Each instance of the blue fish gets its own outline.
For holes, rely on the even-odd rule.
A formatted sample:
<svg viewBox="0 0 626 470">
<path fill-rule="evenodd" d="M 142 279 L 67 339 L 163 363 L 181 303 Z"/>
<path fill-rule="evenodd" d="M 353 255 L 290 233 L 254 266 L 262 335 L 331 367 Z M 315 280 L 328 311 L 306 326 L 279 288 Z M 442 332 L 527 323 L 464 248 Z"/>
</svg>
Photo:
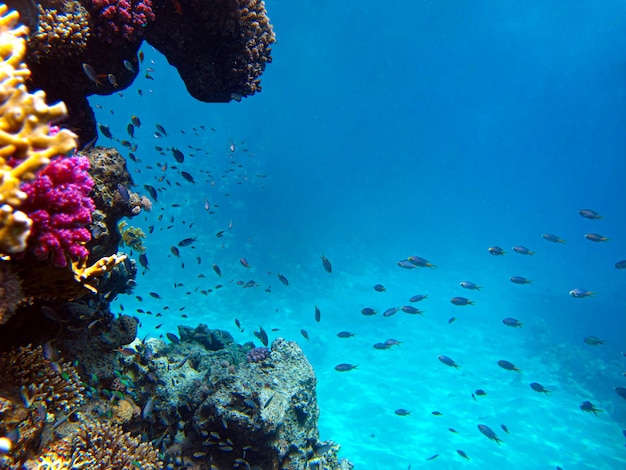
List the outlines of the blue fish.
<svg viewBox="0 0 626 470">
<path fill-rule="evenodd" d="M 498 438 L 494 431 L 486 425 L 480 423 L 477 427 L 481 433 L 491 440 L 495 441 L 499 446 L 501 442 L 505 442 Z"/>
</svg>

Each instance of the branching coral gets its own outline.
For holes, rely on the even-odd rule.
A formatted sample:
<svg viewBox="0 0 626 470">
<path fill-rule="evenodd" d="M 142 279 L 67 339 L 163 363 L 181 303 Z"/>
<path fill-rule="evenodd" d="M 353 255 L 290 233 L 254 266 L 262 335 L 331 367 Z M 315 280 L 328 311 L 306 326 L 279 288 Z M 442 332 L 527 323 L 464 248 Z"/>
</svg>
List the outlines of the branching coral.
<svg viewBox="0 0 626 470">
<path fill-rule="evenodd" d="M 0 252 L 12 254 L 23 251 L 30 228 L 30 220 L 21 212 L 16 209 L 27 196 L 19 187 L 25 181 L 33 180 L 36 172 L 48 164 L 51 157 L 70 152 L 76 145 L 76 135 L 64 129 L 54 135 L 50 134 L 49 123 L 61 118 L 67 114 L 63 102 L 49 107 L 46 103 L 45 93 L 41 91 L 30 93 L 26 90 L 25 81 L 30 73 L 23 61 L 26 49 L 25 36 L 28 30 L 22 26 L 18 26 L 18 14 L 14 11 L 8 13 L 6 5 L 0 5 Z M 9 166 L 8 158 L 13 158 L 13 163 Z"/>
</svg>

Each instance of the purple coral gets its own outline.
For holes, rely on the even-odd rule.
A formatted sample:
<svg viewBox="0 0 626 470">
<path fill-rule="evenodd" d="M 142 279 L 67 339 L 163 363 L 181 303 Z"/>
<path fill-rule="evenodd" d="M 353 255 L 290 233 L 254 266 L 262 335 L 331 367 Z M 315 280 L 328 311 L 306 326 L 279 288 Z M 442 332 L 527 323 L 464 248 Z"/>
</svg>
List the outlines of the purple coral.
<svg viewBox="0 0 626 470">
<path fill-rule="evenodd" d="M 27 194 L 27 198 L 19 208 L 34 222 L 26 245 L 38 259 L 50 259 L 53 264 L 62 267 L 67 266 L 67 257 L 74 259 L 84 258 L 90 254 L 84 244 L 90 240 L 90 233 L 85 226 L 91 222 L 91 215 L 95 208 L 94 202 L 89 195 L 94 183 L 88 173 L 89 167 L 88 158 L 81 156 L 65 157 L 61 156 L 52 160 L 37 176 L 34 181 L 23 184 L 21 189 Z"/>
<path fill-rule="evenodd" d="M 103 39 L 109 43 L 114 43 L 122 39 L 132 43 L 143 35 L 143 29 L 150 21 L 154 21 L 155 17 L 152 7 L 152 0 L 92 0 L 87 2 L 95 28 L 96 35 Z"/>
<path fill-rule="evenodd" d="M 250 363 L 258 363 L 263 361 L 269 358 L 270 354 L 269 348 L 261 347 L 256 347 L 252 349 L 247 353 L 247 361 Z"/>
</svg>

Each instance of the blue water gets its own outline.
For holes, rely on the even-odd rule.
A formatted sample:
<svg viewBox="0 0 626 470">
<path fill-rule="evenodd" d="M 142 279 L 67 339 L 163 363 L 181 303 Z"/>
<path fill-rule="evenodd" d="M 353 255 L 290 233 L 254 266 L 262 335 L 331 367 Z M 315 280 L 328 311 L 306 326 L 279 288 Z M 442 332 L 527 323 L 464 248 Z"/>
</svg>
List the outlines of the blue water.
<svg viewBox="0 0 626 470">
<path fill-rule="evenodd" d="M 140 274 L 136 291 L 115 301 L 114 311 L 150 310 L 153 315 L 141 314 L 142 334 L 156 335 L 200 322 L 232 331 L 239 342 L 255 340 L 252 332 L 260 325 L 300 344 L 317 373 L 321 438 L 340 442 L 343 455 L 361 468 L 517 468 L 626 469 L 626 402 L 612 390 L 626 384 L 626 274 L 613 266 L 626 256 L 626 158 L 626 6 L 620 1 L 488 2 L 332 2 L 328 0 L 266 1 L 278 37 L 271 62 L 262 78 L 263 92 L 238 104 L 196 103 L 165 59 L 146 45 L 144 67 L 154 67 L 154 82 L 141 77 L 122 96 L 92 97 L 98 119 L 122 139 L 132 113 L 144 122 L 137 133 L 139 163 L 128 162 L 139 189 L 150 183 L 161 190 L 153 211 L 132 220 L 132 225 L 156 228 L 146 241 L 150 271 Z M 180 168 L 192 173 L 199 184 L 191 185 L 172 169 L 162 173 L 156 163 L 176 164 L 171 154 L 160 156 L 153 146 L 183 149 L 187 158 Z M 404 305 L 415 293 L 429 294 L 418 306 L 425 315 L 381 316 L 385 308 Z M 396 261 L 417 254 L 437 265 L 438 269 L 401 270 Z M 181 260 L 171 256 L 170 246 L 189 236 L 199 236 L 195 247 L 181 248 Z M 477 424 L 488 424 L 504 442 L 500 447 L 479 433 Z M 371 346 L 390 337 L 403 344 L 381 352 Z M 578 409 L 586 399 L 605 411 L 595 416 Z M 584 220 L 576 211 L 588 208 L 600 212 L 602 220 Z M 598 294 L 578 300 L 567 293 L 578 286 Z M 476 305 L 457 307 L 449 302 L 452 296 L 468 296 Z M 504 317 L 517 317 L 525 326 L 512 329 L 501 324 Z M 459 363 L 460 369 L 449 368 L 436 359 L 443 353 Z M 497 367 L 502 358 L 523 369 L 520 374 Z M 343 374 L 333 370 L 338 363 L 359 364 L 357 369 Z M 594 231 L 611 239 L 595 244 L 582 236 Z M 467 291 L 458 285 L 468 279 L 483 287 L 480 292 Z M 549 231 L 568 241 L 557 245 L 540 238 Z M 514 245 L 524 245 L 537 253 L 527 257 L 511 251 Z M 333 263 L 333 274 L 325 273 L 319 257 L 324 253 Z M 517 285 L 508 281 L 515 274 L 534 280 L 530 285 Z M 156 122 L 168 129 L 168 138 L 153 138 Z M 594 348 L 582 341 L 591 334 L 607 342 Z M 528 387 L 538 381 L 553 393 L 544 396 Z M 508 254 L 491 257 L 486 248 L 499 244 Z M 366 306 L 377 309 L 379 315 L 365 318 L 359 311 Z M 353 339 L 336 338 L 341 329 L 355 332 Z M 473 401 L 470 393 L 480 388 L 488 394 Z M 260 286 L 244 289 L 236 283 L 251 280 Z M 289 278 L 288 287 L 277 281 L 277 271 Z M 214 262 L 222 268 L 221 280 L 210 268 Z M 246 331 L 237 334 L 234 319 L 239 318 Z M 316 304 L 323 314 L 319 324 L 313 319 Z M 213 215 L 204 210 L 204 198 L 213 205 Z M 394 415 L 397 408 L 409 409 L 410 416 Z M 372 290 L 377 282 L 386 286 L 386 293 Z M 248 270 L 238 262 L 242 256 L 252 265 Z M 471 460 L 463 460 L 455 450 L 464 450 Z M 157 181 L 165 173 L 172 186 Z M 220 282 L 225 287 L 203 295 Z"/>
</svg>

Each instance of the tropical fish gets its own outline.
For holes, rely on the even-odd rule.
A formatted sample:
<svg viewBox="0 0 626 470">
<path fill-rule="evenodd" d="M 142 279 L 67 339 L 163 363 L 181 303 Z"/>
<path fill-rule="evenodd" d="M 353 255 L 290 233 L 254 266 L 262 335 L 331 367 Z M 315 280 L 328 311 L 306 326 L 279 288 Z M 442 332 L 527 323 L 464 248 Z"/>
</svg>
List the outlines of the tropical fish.
<svg viewBox="0 0 626 470">
<path fill-rule="evenodd" d="M 603 412 L 605 410 L 599 409 L 591 402 L 589 401 L 583 401 L 579 406 L 579 407 L 582 411 L 592 413 L 597 416 L 598 411 L 599 412 Z"/>
<path fill-rule="evenodd" d="M 512 249 L 517 253 L 524 255 L 532 255 L 536 253 L 532 251 L 531 250 L 524 246 L 514 246 Z"/>
<path fill-rule="evenodd" d="M 569 293 L 572 297 L 578 298 L 582 298 L 589 297 L 595 294 L 595 292 L 591 292 L 581 288 L 574 288 L 576 289 L 572 289 Z"/>
<path fill-rule="evenodd" d="M 522 276 L 512 276 L 510 279 L 511 282 L 517 284 L 528 284 L 532 283 L 532 280 L 530 280 Z"/>
<path fill-rule="evenodd" d="M 118 83 L 116 78 L 114 74 L 109 73 L 107 76 L 107 79 L 109 82 L 114 88 L 118 88 Z"/>
<path fill-rule="evenodd" d="M 341 372 L 351 371 L 352 370 L 357 368 L 359 366 L 357 365 L 350 364 L 344 363 L 343 363 L 335 366 L 335 370 Z"/>
<path fill-rule="evenodd" d="M 482 288 L 481 287 L 470 281 L 462 281 L 459 283 L 461 287 L 462 287 L 469 290 L 479 290 Z"/>
<path fill-rule="evenodd" d="M 626 260 L 621 260 L 615 264 L 615 268 L 618 269 L 623 270 L 621 269 L 626 269 Z"/>
<path fill-rule="evenodd" d="M 123 63 L 124 67 L 129 71 L 132 73 L 135 73 L 135 69 L 133 65 L 130 61 L 126 60 L 124 60 Z"/>
<path fill-rule="evenodd" d="M 462 450 L 458 449 L 455 451 L 463 458 L 467 460 L 471 460 L 470 459 L 466 453 Z"/>
<path fill-rule="evenodd" d="M 155 126 L 158 132 L 164 136 L 167 136 L 167 133 L 165 129 L 162 125 L 158 124 L 155 125 Z"/>
<path fill-rule="evenodd" d="M 403 408 L 399 408 L 394 411 L 395 414 L 399 416 L 409 416 L 411 412 Z"/>
<path fill-rule="evenodd" d="M 315 321 L 319 323 L 321 319 L 321 313 L 320 309 L 316 306 L 315 307 Z"/>
<path fill-rule="evenodd" d="M 182 164 L 184 161 L 185 156 L 184 156 L 183 152 L 178 149 L 174 147 L 172 147 L 171 150 L 174 157 L 177 163 Z"/>
<path fill-rule="evenodd" d="M 321 257 L 324 269 L 329 273 L 332 273 L 332 265 L 330 261 L 326 258 L 324 254 Z"/>
<path fill-rule="evenodd" d="M 139 261 L 142 267 L 143 267 L 147 270 L 149 270 L 148 263 L 149 265 L 147 256 L 143 253 L 142 252 L 139 256 Z"/>
<path fill-rule="evenodd" d="M 254 331 L 254 335 L 258 338 L 265 347 L 267 347 L 269 341 L 267 333 L 265 331 L 262 326 L 260 326 L 258 331 Z"/>
<path fill-rule="evenodd" d="M 171 246 L 170 249 L 171 253 L 176 257 L 180 257 L 180 253 L 179 249 L 175 246 Z"/>
<path fill-rule="evenodd" d="M 399 309 L 395 307 L 393 307 L 386 309 L 383 313 L 383 317 L 389 317 L 395 314 L 396 314 Z"/>
<path fill-rule="evenodd" d="M 460 368 L 460 367 L 454 360 L 447 356 L 443 355 L 439 355 L 438 358 L 439 361 L 448 366 L 456 368 Z"/>
<path fill-rule="evenodd" d="M 567 241 L 565 240 L 564 240 L 558 236 L 553 234 L 547 233 L 546 234 L 542 234 L 542 238 L 548 241 L 556 243 L 564 243 Z"/>
<path fill-rule="evenodd" d="M 309 341 L 309 336 L 307 331 L 303 329 L 300 330 L 300 331 L 303 337 L 308 341 Z"/>
<path fill-rule="evenodd" d="M 498 246 L 493 246 L 488 248 L 489 253 L 495 256 L 500 256 L 505 254 L 507 252 L 504 252 L 502 248 Z"/>
<path fill-rule="evenodd" d="M 495 441 L 499 446 L 501 442 L 505 442 L 500 439 L 497 436 L 493 430 L 486 425 L 480 423 L 477 427 L 481 433 L 491 440 Z"/>
<path fill-rule="evenodd" d="M 453 297 L 450 301 L 452 302 L 451 303 L 457 306 L 460 306 L 473 305 L 475 302 L 463 297 Z"/>
<path fill-rule="evenodd" d="M 582 209 L 578 211 L 578 214 L 585 218 L 593 220 L 601 219 L 603 217 L 596 212 L 596 211 L 589 209 Z"/>
<path fill-rule="evenodd" d="M 212 264 L 212 267 L 215 273 L 220 277 L 221 277 L 221 270 L 217 264 Z"/>
<path fill-rule="evenodd" d="M 127 132 L 131 138 L 133 138 L 135 137 L 134 133 L 135 129 L 134 125 L 131 123 L 130 122 L 127 126 Z"/>
<path fill-rule="evenodd" d="M 95 70 L 90 64 L 86 63 L 82 63 L 82 67 L 83 71 L 89 80 L 96 84 L 98 86 L 102 85 L 100 84 L 102 83 L 98 80 L 98 76 Z"/>
<path fill-rule="evenodd" d="M 592 346 L 596 346 L 605 344 L 607 342 L 604 340 L 602 340 L 594 336 L 588 336 L 583 339 L 584 343 Z"/>
<path fill-rule="evenodd" d="M 546 389 L 544 386 L 539 383 L 535 382 L 534 382 L 530 384 L 530 387 L 535 391 L 541 393 L 547 394 L 551 393 L 551 391 Z"/>
<path fill-rule="evenodd" d="M 240 263 L 243 267 L 247 268 L 250 268 L 249 262 L 244 258 L 240 258 Z"/>
<path fill-rule="evenodd" d="M 421 257 L 417 256 L 409 256 L 407 259 L 409 262 L 418 267 L 422 267 L 437 268 L 437 266 L 431 263 L 427 260 Z"/>
<path fill-rule="evenodd" d="M 514 318 L 509 317 L 502 320 L 502 321 L 504 325 L 512 327 L 522 327 L 523 325 L 520 321 Z"/>
<path fill-rule="evenodd" d="M 168 332 L 167 331 L 166 336 L 173 344 L 179 344 L 180 342 L 180 340 L 177 335 L 174 334 L 170 332 Z"/>
<path fill-rule="evenodd" d="M 152 186 L 147 184 L 144 184 L 144 189 L 146 189 L 154 201 L 157 201 L 157 193 L 156 189 Z"/>
<path fill-rule="evenodd" d="M 132 116 L 131 117 L 131 121 L 134 126 L 138 128 L 142 125 L 141 124 L 140 118 L 134 115 Z"/>
<path fill-rule="evenodd" d="M 404 312 L 410 314 L 420 314 L 420 316 L 423 312 L 416 308 L 412 306 L 402 306 L 400 309 Z"/>
<path fill-rule="evenodd" d="M 427 295 L 418 294 L 413 296 L 408 300 L 411 302 L 419 302 L 427 298 L 429 296 Z"/>
<path fill-rule="evenodd" d="M 366 316 L 371 316 L 376 315 L 376 311 L 372 308 L 368 307 L 361 309 L 361 313 Z"/>
<path fill-rule="evenodd" d="M 287 278 L 283 275 L 278 272 L 277 275 L 277 276 L 281 283 L 282 283 L 285 285 L 289 285 L 289 282 Z"/>
<path fill-rule="evenodd" d="M 98 129 L 99 127 L 100 131 L 104 137 L 111 139 L 113 138 L 111 131 L 108 125 L 98 124 Z"/>
<path fill-rule="evenodd" d="M 397 263 L 398 266 L 405 269 L 414 269 L 416 266 L 408 260 L 406 259 L 402 260 L 399 260 Z"/>
<path fill-rule="evenodd" d="M 626 388 L 620 386 L 615 388 L 615 391 L 617 395 L 626 400 Z"/>
<path fill-rule="evenodd" d="M 426 461 L 430 461 L 435 459 L 438 458 L 439 454 L 435 454 L 426 459 Z"/>
<path fill-rule="evenodd" d="M 188 246 L 192 244 L 196 241 L 198 237 L 196 236 L 197 237 L 192 237 L 186 238 L 178 242 L 178 246 L 180 247 L 184 247 Z"/>
<path fill-rule="evenodd" d="M 378 292 L 385 292 L 386 290 L 386 288 L 381 284 L 377 284 L 373 286 L 374 290 Z"/>
<path fill-rule="evenodd" d="M 372 346 L 376 349 L 380 350 L 384 350 L 389 349 L 390 346 L 384 343 L 378 342 L 380 343 L 376 343 Z"/>
<path fill-rule="evenodd" d="M 596 233 L 589 233 L 584 235 L 584 237 L 588 240 L 595 242 L 602 242 L 607 241 L 610 239 L 608 238 Z"/>
<path fill-rule="evenodd" d="M 521 372 L 521 369 L 517 368 L 514 364 L 508 361 L 504 360 L 499 360 L 497 364 L 502 368 L 509 371 L 515 371 L 519 373 Z"/>
<path fill-rule="evenodd" d="M 180 173 L 183 178 L 187 181 L 193 184 L 196 184 L 196 182 L 192 175 L 189 173 L 185 171 L 181 171 Z"/>
<path fill-rule="evenodd" d="M 351 332 L 346 331 L 342 331 L 338 333 L 337 332 L 337 337 L 342 338 L 349 338 L 355 336 L 355 334 Z"/>
<path fill-rule="evenodd" d="M 500 424 L 501 429 L 504 431 L 508 434 L 509 432 L 508 427 L 504 424 Z"/>
</svg>

